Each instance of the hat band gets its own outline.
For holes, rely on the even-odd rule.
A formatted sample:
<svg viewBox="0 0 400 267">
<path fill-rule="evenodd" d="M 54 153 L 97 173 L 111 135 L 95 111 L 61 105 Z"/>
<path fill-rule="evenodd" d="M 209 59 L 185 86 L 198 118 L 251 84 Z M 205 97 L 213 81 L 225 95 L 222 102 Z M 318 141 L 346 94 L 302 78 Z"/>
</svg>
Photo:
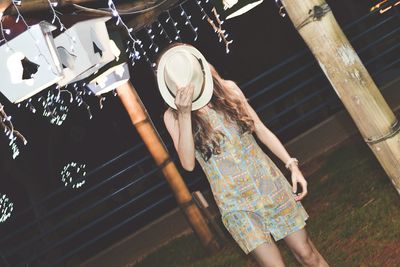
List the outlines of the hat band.
<svg viewBox="0 0 400 267">
<path fill-rule="evenodd" d="M 205 85 L 205 71 L 203 63 L 201 59 L 202 58 L 199 58 L 192 54 L 192 56 L 196 58 L 199 62 L 201 66 L 201 70 L 203 74 L 202 78 L 203 78 L 201 89 L 199 94 L 197 98 L 191 101 L 193 102 L 197 101 L 202 95 L 204 91 Z M 174 95 L 172 91 L 170 89 L 166 83 L 165 84 L 166 88 L 167 88 L 171 95 Z"/>
</svg>

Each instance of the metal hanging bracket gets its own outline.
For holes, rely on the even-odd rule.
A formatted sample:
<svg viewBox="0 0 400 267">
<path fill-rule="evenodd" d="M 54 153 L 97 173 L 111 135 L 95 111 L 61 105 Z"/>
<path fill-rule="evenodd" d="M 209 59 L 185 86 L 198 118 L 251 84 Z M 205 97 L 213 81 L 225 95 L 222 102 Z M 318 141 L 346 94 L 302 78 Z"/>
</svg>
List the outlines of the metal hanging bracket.
<svg viewBox="0 0 400 267">
<path fill-rule="evenodd" d="M 331 12 L 331 10 L 328 4 L 326 3 L 323 4 L 318 6 L 314 6 L 312 10 L 311 8 L 308 13 L 308 17 L 301 22 L 300 24 L 296 26 L 296 29 L 299 30 L 308 24 L 314 21 L 320 21 L 322 17 L 324 17 L 327 13 Z"/>
<path fill-rule="evenodd" d="M 398 120 L 396 118 L 396 120 L 392 125 L 390 128 L 389 132 L 381 136 L 376 137 L 366 138 L 364 139 L 367 144 L 372 145 L 379 143 L 388 139 L 396 135 L 400 132 L 400 124 Z"/>
</svg>

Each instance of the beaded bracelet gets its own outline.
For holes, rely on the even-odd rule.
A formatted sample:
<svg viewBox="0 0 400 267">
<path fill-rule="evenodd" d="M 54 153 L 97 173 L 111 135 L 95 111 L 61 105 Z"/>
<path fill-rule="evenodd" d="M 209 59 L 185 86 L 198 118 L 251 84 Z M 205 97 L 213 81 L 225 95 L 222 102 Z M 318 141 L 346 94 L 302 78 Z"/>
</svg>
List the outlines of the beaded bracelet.
<svg viewBox="0 0 400 267">
<path fill-rule="evenodd" d="M 295 158 L 290 158 L 285 165 L 286 168 L 289 169 L 289 166 L 293 163 L 295 163 L 296 166 L 298 166 L 298 160 Z"/>
</svg>

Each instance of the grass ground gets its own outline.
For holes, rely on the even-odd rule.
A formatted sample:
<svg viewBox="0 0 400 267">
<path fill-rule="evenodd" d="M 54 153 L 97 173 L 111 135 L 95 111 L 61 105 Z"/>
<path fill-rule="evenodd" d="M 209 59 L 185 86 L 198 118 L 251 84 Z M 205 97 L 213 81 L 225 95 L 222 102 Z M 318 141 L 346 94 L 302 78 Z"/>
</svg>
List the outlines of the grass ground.
<svg viewBox="0 0 400 267">
<path fill-rule="evenodd" d="M 324 157 L 318 171 L 307 177 L 309 193 L 302 203 L 310 216 L 306 228 L 315 245 L 331 266 L 349 267 L 358 266 L 395 267 L 400 266 L 400 197 L 367 146 L 362 143 L 352 142 L 338 148 Z M 176 239 L 139 262 L 135 267 L 168 267 L 172 266 L 211 267 L 258 266 L 250 257 L 245 255 L 231 238 L 227 245 L 213 256 L 208 256 L 194 235 L 189 235 Z M 284 258 L 286 266 L 299 266 L 282 239 L 277 244 Z"/>
</svg>

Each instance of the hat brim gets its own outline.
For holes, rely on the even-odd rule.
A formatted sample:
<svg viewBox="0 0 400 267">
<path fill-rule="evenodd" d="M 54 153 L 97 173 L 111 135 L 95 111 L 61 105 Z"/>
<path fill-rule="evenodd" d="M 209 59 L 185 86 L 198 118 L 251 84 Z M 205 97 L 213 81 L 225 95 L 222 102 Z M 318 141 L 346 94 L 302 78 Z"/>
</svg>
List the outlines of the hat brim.
<svg viewBox="0 0 400 267">
<path fill-rule="evenodd" d="M 175 103 L 175 96 L 171 93 L 166 84 L 164 79 L 165 69 L 165 65 L 167 61 L 169 55 L 178 51 L 186 51 L 198 58 L 203 62 L 203 66 L 205 75 L 204 80 L 204 86 L 203 93 L 196 100 L 192 102 L 192 111 L 199 109 L 207 104 L 211 99 L 213 92 L 213 82 L 211 70 L 209 65 L 204 57 L 199 50 L 192 46 L 183 44 L 183 45 L 174 46 L 166 51 L 161 57 L 158 64 L 157 69 L 157 81 L 160 93 L 166 103 L 172 108 L 177 109 Z"/>
</svg>

